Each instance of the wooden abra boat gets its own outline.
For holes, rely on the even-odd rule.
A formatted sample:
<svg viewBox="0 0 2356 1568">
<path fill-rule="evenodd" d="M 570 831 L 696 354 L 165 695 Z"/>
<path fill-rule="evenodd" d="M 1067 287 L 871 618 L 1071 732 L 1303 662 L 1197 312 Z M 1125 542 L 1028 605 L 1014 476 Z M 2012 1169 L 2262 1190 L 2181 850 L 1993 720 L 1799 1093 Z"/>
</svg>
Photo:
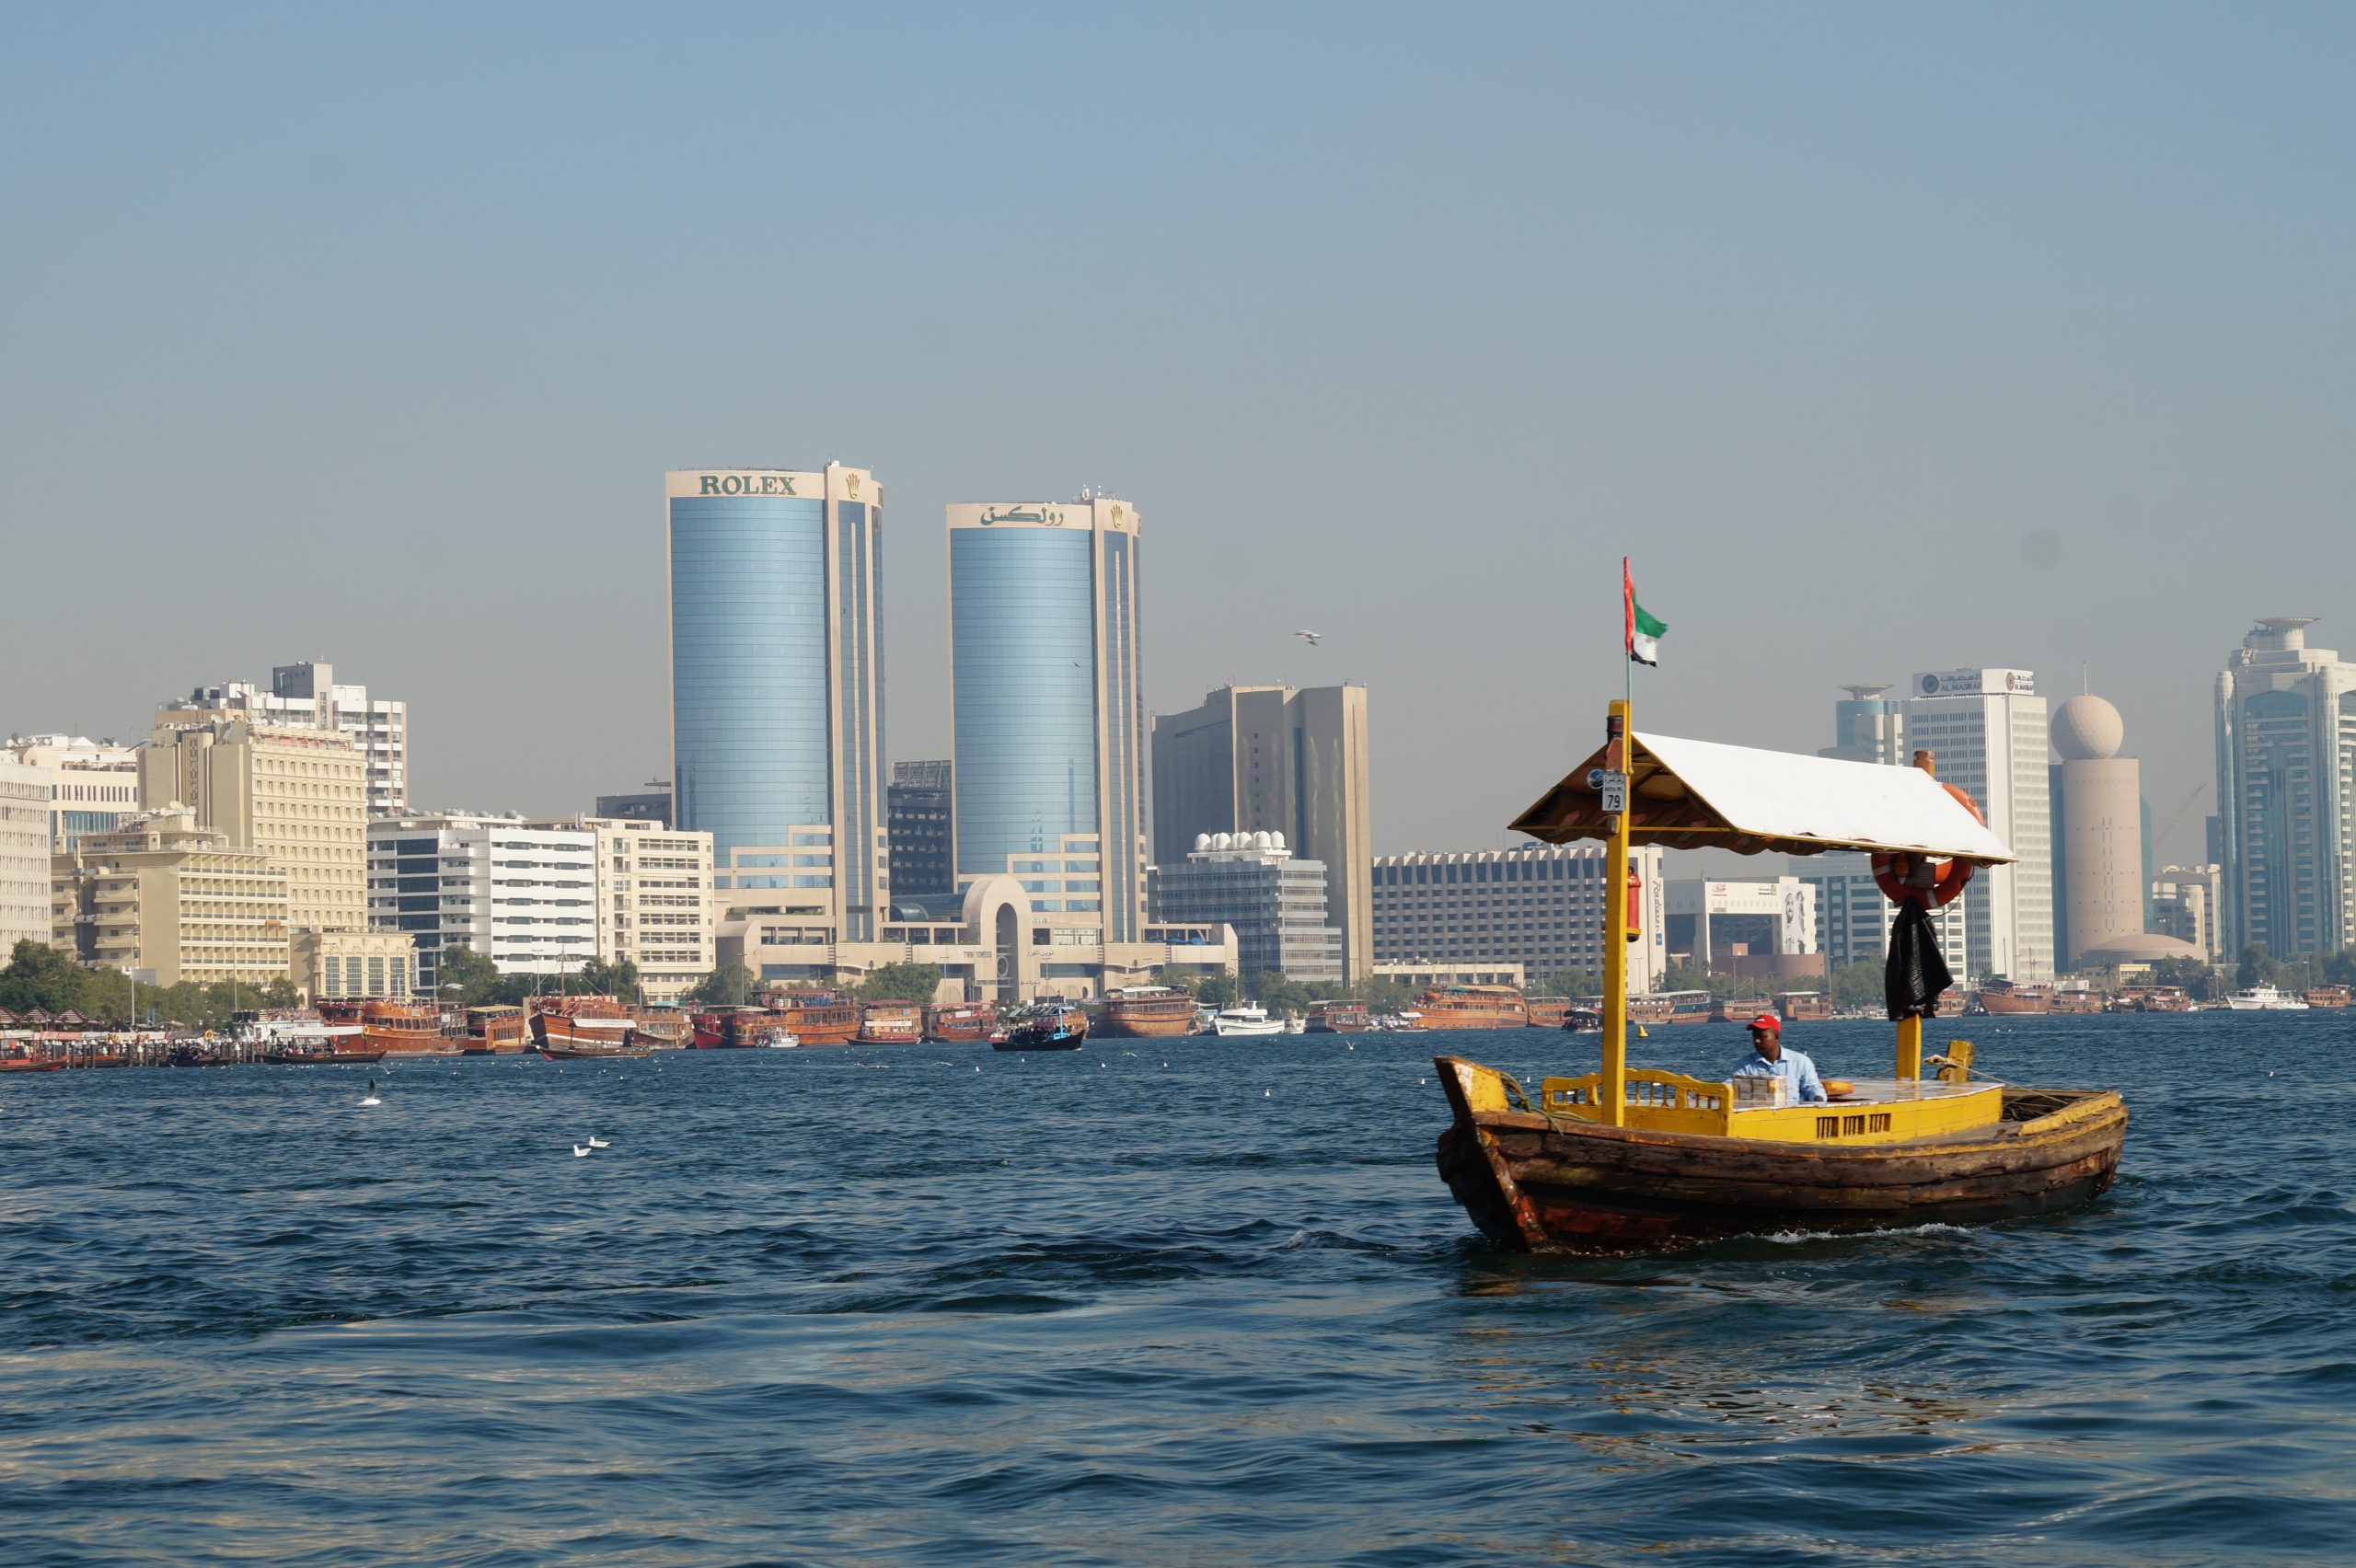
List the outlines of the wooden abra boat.
<svg viewBox="0 0 2356 1568">
<path fill-rule="evenodd" d="M 1084 1042 L 1089 1031 L 1089 1016 L 1080 1007 L 1056 1002 L 1035 1004 L 1011 1019 L 1005 1038 L 992 1043 L 995 1051 L 1078 1050 Z"/>
<path fill-rule="evenodd" d="M 1893 993 L 1902 1000 L 1892 1077 L 1854 1082 L 1827 1079 L 1828 1101 L 1794 1104 L 1790 1078 L 1738 1076 L 1721 1083 L 1627 1066 L 1625 910 L 1609 899 L 1601 1069 L 1583 1076 L 1543 1079 L 1534 1099 L 1505 1073 L 1458 1056 L 1434 1058 L 1453 1117 L 1436 1152 L 1439 1171 L 1476 1225 L 1496 1242 L 1523 1251 L 1633 1251 L 1746 1233 L 1858 1230 L 1934 1222 L 1972 1224 L 2067 1208 L 2107 1191 L 2119 1159 L 2128 1113 L 2114 1091 L 2031 1090 L 1971 1079 L 1971 1046 L 1958 1040 L 1927 1064 L 1922 1054 L 1922 1019 L 1937 1009 L 1946 974 L 1923 914 L 1902 908 L 1891 945 Z M 1604 885 L 1620 884 L 1632 842 L 1761 853 L 1870 852 L 1904 901 L 1927 908 L 1959 891 L 1975 868 L 2012 860 L 1967 798 L 1934 780 L 1928 752 L 1907 769 L 1633 734 L 1624 701 L 1612 703 L 1605 746 L 1512 824 L 1516 830 L 1553 844 L 1601 837 L 1610 845 Z M 1607 791 L 1629 808 L 1604 813 Z"/>
<path fill-rule="evenodd" d="M 2119 1159 L 2128 1113 L 2116 1091 L 2037 1091 L 1972 1081 L 1858 1080 L 1853 1094 L 1825 1104 L 1742 1103 L 1732 1089 L 1665 1072 L 1630 1070 L 1627 1124 L 1611 1127 L 1592 1121 L 1600 1075 L 1544 1081 L 1535 1105 L 1507 1075 L 1459 1057 L 1434 1058 L 1457 1120 L 1442 1136 L 1438 1159 L 1443 1179 L 1485 1236 L 1520 1251 L 1625 1251 L 1686 1244 L 1749 1232 L 1849 1231 L 1929 1223 L 1978 1224 L 2074 1206 L 2108 1190 Z"/>
<path fill-rule="evenodd" d="M 1785 1022 L 1809 1022 L 1829 1020 L 1833 1015 L 1833 1004 L 1830 997 L 1819 992 L 1788 992 L 1775 995 L 1774 1005 L 1779 1015 Z"/>
<path fill-rule="evenodd" d="M 1368 1009 L 1364 1003 L 1346 1000 L 1312 1001 L 1308 1013 L 1305 1032 L 1357 1033 L 1371 1032 L 1373 1025 Z"/>
<path fill-rule="evenodd" d="M 387 1053 L 380 1050 L 339 1050 L 325 1044 L 302 1044 L 267 1053 L 261 1058 L 266 1064 L 304 1066 L 323 1065 L 366 1065 L 380 1062 Z"/>
<path fill-rule="evenodd" d="M 1107 1036 L 1135 1038 L 1168 1038 L 1186 1035 L 1192 1028 L 1196 1002 L 1190 993 L 1172 986 L 1149 986 L 1116 989 L 1108 994 L 1103 1026 Z"/>
</svg>

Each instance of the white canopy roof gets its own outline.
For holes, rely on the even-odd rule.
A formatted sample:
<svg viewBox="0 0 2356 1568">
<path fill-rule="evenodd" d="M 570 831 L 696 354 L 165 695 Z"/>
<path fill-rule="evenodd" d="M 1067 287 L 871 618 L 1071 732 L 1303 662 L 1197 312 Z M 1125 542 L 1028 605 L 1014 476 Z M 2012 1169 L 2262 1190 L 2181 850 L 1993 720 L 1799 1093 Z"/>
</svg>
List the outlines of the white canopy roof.
<svg viewBox="0 0 2356 1568">
<path fill-rule="evenodd" d="M 1638 842 L 1683 848 L 1719 847 L 1744 853 L 1812 854 L 1828 850 L 1902 851 L 1986 865 L 2014 861 L 2011 852 L 1931 775 L 1921 768 L 1842 761 L 1641 733 L 1634 737 L 1632 835 Z M 1588 786 L 1587 774 L 1603 764 L 1600 750 L 1513 824 L 1515 830 L 1555 843 L 1608 836 L 1599 792 Z"/>
</svg>

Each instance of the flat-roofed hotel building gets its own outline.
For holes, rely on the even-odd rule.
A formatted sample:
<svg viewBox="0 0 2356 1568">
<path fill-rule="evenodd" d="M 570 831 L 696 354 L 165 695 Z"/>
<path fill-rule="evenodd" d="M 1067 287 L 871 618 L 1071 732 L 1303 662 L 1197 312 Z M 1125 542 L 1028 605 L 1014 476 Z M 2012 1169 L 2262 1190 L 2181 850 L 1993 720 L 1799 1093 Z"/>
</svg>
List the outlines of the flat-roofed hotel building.
<svg viewBox="0 0 2356 1568">
<path fill-rule="evenodd" d="M 948 509 L 953 704 L 955 867 L 959 882 L 1012 872 L 1038 909 L 1101 915 L 1105 942 L 1138 943 L 1145 920 L 1147 716 L 1143 708 L 1138 609 L 1140 521 L 1133 505 L 1095 496 L 1076 502 L 951 505 Z"/>
<path fill-rule="evenodd" d="M 672 665 L 675 826 L 712 834 L 715 903 L 727 909 L 761 910 L 786 902 L 849 941 L 872 941 L 889 901 L 883 701 L 881 490 L 870 471 L 830 463 L 823 470 L 709 469 L 672 471 L 665 478 Z"/>
</svg>

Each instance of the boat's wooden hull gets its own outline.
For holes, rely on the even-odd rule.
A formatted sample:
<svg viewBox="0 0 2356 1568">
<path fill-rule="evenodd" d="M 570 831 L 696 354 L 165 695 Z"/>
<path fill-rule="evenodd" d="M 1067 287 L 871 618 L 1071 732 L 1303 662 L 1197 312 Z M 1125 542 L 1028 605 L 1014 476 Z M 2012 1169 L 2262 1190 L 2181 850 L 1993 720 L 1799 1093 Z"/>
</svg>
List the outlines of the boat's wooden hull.
<svg viewBox="0 0 2356 1568">
<path fill-rule="evenodd" d="M 2005 1090 L 2005 1120 L 1988 1131 L 1901 1143 L 1841 1147 L 1613 1128 L 1519 1111 L 1472 1112 L 1464 1102 L 1449 1058 L 1436 1058 L 1456 1114 L 1436 1152 L 1439 1172 L 1484 1236 L 1523 1251 L 1629 1251 L 1677 1247 L 1742 1234 L 1859 1231 L 1935 1223 L 1973 1225 L 2068 1209 L 2108 1190 L 2119 1159 L 2127 1112 L 2116 1092 Z"/>
<path fill-rule="evenodd" d="M 1194 1006 L 1190 1000 L 1173 1009 L 1129 1009 L 1116 1000 L 1109 1005 L 1100 1025 L 1109 1038 L 1173 1038 L 1187 1035 L 1193 1027 Z"/>
</svg>

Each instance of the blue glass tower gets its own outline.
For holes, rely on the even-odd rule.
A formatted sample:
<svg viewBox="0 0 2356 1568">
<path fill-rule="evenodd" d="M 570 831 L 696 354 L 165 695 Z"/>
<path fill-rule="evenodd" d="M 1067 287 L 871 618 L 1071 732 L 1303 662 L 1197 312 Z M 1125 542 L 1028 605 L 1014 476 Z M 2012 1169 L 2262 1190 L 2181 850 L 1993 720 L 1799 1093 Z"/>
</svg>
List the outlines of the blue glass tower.
<svg viewBox="0 0 2356 1568">
<path fill-rule="evenodd" d="M 1138 651 L 1138 517 L 1126 503 L 1100 498 L 1074 502 L 953 506 L 948 510 L 955 752 L 956 867 L 960 879 L 1029 870 L 1057 880 L 1027 890 L 1066 896 L 1037 907 L 1101 915 L 1107 941 L 1138 941 L 1144 914 L 1144 725 Z M 1082 857 L 1053 864 L 1031 858 L 1068 853 Z"/>
<path fill-rule="evenodd" d="M 879 910 L 888 902 L 882 803 L 881 515 L 879 489 L 866 472 L 831 465 L 824 471 L 702 470 L 667 475 L 675 801 L 677 826 L 710 831 L 724 892 L 791 889 L 803 905 L 823 903 L 844 940 L 872 940 Z"/>
</svg>

